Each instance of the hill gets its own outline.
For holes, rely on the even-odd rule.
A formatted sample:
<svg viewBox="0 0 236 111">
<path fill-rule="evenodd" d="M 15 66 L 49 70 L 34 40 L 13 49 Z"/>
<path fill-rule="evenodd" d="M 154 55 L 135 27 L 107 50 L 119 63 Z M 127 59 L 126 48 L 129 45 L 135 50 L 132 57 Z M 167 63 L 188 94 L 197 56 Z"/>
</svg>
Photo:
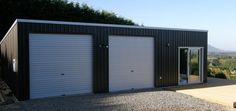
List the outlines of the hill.
<svg viewBox="0 0 236 111">
<path fill-rule="evenodd" d="M 224 50 L 219 49 L 209 44 L 208 45 L 208 52 L 212 52 L 216 53 L 219 52 L 217 53 L 221 52 L 224 52 Z"/>
</svg>

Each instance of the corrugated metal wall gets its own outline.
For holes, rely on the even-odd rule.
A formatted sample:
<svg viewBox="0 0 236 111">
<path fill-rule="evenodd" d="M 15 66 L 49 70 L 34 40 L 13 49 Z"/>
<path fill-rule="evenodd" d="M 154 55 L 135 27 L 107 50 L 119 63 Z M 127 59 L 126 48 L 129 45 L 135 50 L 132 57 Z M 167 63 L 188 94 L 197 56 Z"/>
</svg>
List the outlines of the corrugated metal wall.
<svg viewBox="0 0 236 111">
<path fill-rule="evenodd" d="M 163 86 L 178 85 L 178 47 L 204 47 L 204 80 L 206 83 L 207 71 L 207 32 L 199 32 L 187 31 L 159 30 L 158 33 L 157 47 L 156 47 L 158 59 L 156 60 L 157 64 L 156 68 L 158 77 L 156 79 L 156 84 L 159 86 Z M 162 79 L 161 80 L 158 78 L 162 77 Z M 167 45 L 169 42 L 169 48 Z"/>
<path fill-rule="evenodd" d="M 17 70 L 17 72 L 13 72 L 13 59 L 17 60 L 16 61 L 16 66 L 18 66 L 18 45 L 17 41 L 18 37 L 17 33 L 18 33 L 17 29 L 17 25 L 16 23 L 13 27 L 5 37 L 1 43 L 0 45 L 1 47 L 1 61 L 0 59 L 1 70 L 0 74 L 3 80 L 10 86 L 12 90 L 15 94 L 17 96 L 19 96 L 18 84 L 18 80 L 19 74 Z"/>
<path fill-rule="evenodd" d="M 154 54 L 155 65 L 155 86 L 157 87 L 161 86 L 176 85 L 178 84 L 178 46 L 199 46 L 204 47 L 204 52 L 205 61 L 204 65 L 205 73 L 205 80 L 206 82 L 207 56 L 207 32 L 182 31 L 172 30 L 144 29 L 146 28 L 129 28 L 113 27 L 91 26 L 69 25 L 54 24 L 32 23 L 18 23 L 19 31 L 19 64 L 20 82 L 20 96 L 18 97 L 21 100 L 29 99 L 29 56 L 29 39 L 29 33 L 37 33 L 48 34 L 53 33 L 60 34 L 91 34 L 93 37 L 93 90 L 95 93 L 108 92 L 109 88 L 108 80 L 109 76 L 108 72 L 109 68 L 109 64 L 108 49 L 104 46 L 108 45 L 108 35 L 116 35 L 139 36 L 148 36 L 154 37 L 155 55 Z M 168 48 L 167 43 L 171 44 Z M 160 76 L 162 79 L 160 80 Z"/>
</svg>

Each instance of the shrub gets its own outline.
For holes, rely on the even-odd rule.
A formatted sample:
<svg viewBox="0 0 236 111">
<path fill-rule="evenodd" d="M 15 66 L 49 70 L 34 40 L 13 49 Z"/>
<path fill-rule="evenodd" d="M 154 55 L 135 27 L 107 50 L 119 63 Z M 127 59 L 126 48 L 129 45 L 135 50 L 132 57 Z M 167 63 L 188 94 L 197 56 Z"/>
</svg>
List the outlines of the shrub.
<svg viewBox="0 0 236 111">
<path fill-rule="evenodd" d="M 236 80 L 236 76 L 230 76 L 230 80 Z"/>
<path fill-rule="evenodd" d="M 226 79 L 227 78 L 225 74 L 222 72 L 215 74 L 215 77 L 218 78 Z"/>
<path fill-rule="evenodd" d="M 209 77 L 215 77 L 215 76 L 212 72 L 211 68 L 208 68 L 207 75 Z"/>
</svg>

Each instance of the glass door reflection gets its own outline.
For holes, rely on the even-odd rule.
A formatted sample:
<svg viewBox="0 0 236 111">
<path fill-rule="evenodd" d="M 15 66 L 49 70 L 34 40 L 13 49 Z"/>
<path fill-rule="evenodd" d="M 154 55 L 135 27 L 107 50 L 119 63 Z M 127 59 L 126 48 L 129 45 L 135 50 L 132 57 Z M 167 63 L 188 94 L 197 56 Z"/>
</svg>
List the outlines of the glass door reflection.
<svg viewBox="0 0 236 111">
<path fill-rule="evenodd" d="M 189 47 L 185 47 L 187 48 L 179 48 L 179 83 L 180 85 L 196 83 L 201 83 L 202 81 L 202 77 L 203 73 L 202 71 L 203 63 L 202 59 L 203 60 L 202 56 L 203 52 L 203 48 Z"/>
</svg>

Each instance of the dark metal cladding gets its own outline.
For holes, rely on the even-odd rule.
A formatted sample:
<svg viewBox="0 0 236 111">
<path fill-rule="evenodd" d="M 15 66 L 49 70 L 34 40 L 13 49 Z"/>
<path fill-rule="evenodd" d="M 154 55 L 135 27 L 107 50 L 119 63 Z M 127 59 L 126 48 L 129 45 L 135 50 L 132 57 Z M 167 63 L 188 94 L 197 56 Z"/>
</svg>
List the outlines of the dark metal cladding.
<svg viewBox="0 0 236 111">
<path fill-rule="evenodd" d="M 163 86 L 178 85 L 178 47 L 203 47 L 204 49 L 204 64 L 204 82 L 206 82 L 207 78 L 207 32 L 201 32 L 187 31 L 167 30 L 159 30 L 158 33 L 158 37 L 159 41 L 156 42 L 157 46 L 155 49 L 158 57 L 157 64 L 156 62 L 157 67 L 155 67 L 157 71 L 156 71 L 157 76 L 156 81 L 157 86 Z M 162 79 L 160 81 L 159 78 L 161 75 Z M 169 48 L 167 45 L 169 42 Z"/>
<path fill-rule="evenodd" d="M 25 100 L 29 99 L 29 67 L 29 33 L 34 33 L 57 34 L 88 34 L 93 36 L 93 93 L 100 93 L 109 92 L 109 63 L 109 57 L 108 48 L 103 47 L 99 47 L 99 45 L 105 46 L 108 45 L 108 36 L 111 35 L 141 36 L 148 36 L 154 37 L 154 62 L 154 71 L 154 83 L 155 87 L 158 87 L 174 85 L 178 85 L 178 47 L 193 46 L 204 47 L 204 82 L 206 82 L 207 70 L 207 32 L 187 31 L 178 30 L 158 29 L 133 28 L 117 27 L 90 26 L 82 25 L 51 24 L 43 23 L 30 23 L 18 22 L 18 32 L 16 31 L 17 29 L 12 29 L 15 35 L 16 40 L 11 39 L 10 35 L 1 45 L 1 50 L 2 56 L 6 55 L 4 51 L 11 52 L 7 56 L 10 60 L 11 56 L 17 56 L 17 45 L 18 47 L 18 64 L 18 73 L 14 75 L 21 75 L 19 76 L 14 76 L 15 79 L 19 79 L 18 83 L 17 81 L 13 82 L 15 85 L 19 83 L 19 87 L 13 87 L 14 90 L 19 91 L 17 97 L 20 100 Z M 14 44 L 16 48 L 12 51 L 10 51 L 14 49 L 5 48 L 5 46 L 10 44 Z M 8 39 L 15 42 L 8 43 Z M 17 32 L 18 34 L 18 44 L 17 41 Z M 11 77 L 7 78 L 10 80 Z M 6 63 L 3 64 L 6 65 Z M 159 78 L 162 77 L 162 79 Z"/>
<path fill-rule="evenodd" d="M 18 45 L 17 41 L 18 37 L 17 30 L 18 32 L 17 27 L 19 25 L 15 24 L 12 27 L 12 28 L 2 41 L 0 45 L 1 47 L 1 61 L 0 59 L 1 70 L 0 75 L 1 77 L 11 88 L 14 94 L 18 97 L 19 97 L 19 84 L 17 83 L 21 82 L 19 80 L 19 73 L 18 71 L 14 72 L 13 69 L 13 60 L 14 58 L 17 62 L 18 60 Z M 19 69 L 18 67 L 17 69 Z"/>
</svg>

